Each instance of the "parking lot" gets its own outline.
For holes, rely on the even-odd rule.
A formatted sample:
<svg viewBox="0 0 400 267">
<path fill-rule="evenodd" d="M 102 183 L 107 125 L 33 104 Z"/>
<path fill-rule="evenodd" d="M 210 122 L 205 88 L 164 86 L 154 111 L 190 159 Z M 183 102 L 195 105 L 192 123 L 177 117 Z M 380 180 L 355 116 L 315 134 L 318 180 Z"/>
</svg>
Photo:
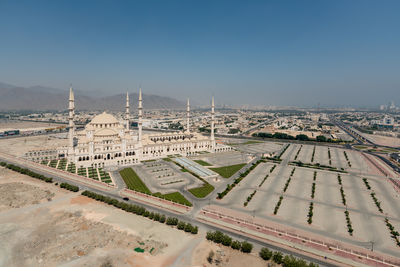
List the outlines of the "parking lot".
<svg viewBox="0 0 400 267">
<path fill-rule="evenodd" d="M 400 250 L 385 223 L 385 217 L 389 218 L 390 222 L 396 230 L 400 230 L 400 208 L 398 204 L 400 199 L 397 193 L 385 177 L 370 173 L 370 167 L 359 152 L 330 147 L 331 158 L 331 165 L 339 169 L 343 168 L 348 172 L 346 173 L 294 166 L 285 163 L 293 161 L 301 145 L 292 144 L 282 156 L 283 164 L 268 162 L 260 164 L 225 197 L 217 202 L 219 205 L 239 211 L 248 213 L 256 217 L 264 218 L 296 228 L 308 231 L 334 239 L 369 248 L 373 241 L 374 249 L 399 257 Z M 296 159 L 306 163 L 317 163 L 329 166 L 328 146 L 316 146 L 313 161 L 312 157 L 314 146 L 304 144 Z M 384 212 L 380 212 L 370 194 L 374 192 Z M 349 217 L 353 231 L 350 236 L 345 213 L 346 209 L 349 213 Z M 313 202 L 313 212 L 311 225 L 307 221 L 311 202 Z M 281 195 L 283 198 L 276 214 L 273 214 Z M 366 178 L 371 188 L 367 188 L 362 178 Z M 346 204 L 343 204 L 341 186 L 343 191 Z M 312 193 L 313 182 L 316 185 L 313 198 Z M 284 189 L 291 175 L 291 179 L 284 193 Z M 277 165 L 271 174 L 270 171 L 273 165 Z M 314 171 L 317 175 L 314 181 Z M 346 150 L 347 158 L 343 155 Z M 250 202 L 247 198 L 252 195 Z M 338 175 L 340 175 L 340 185 Z M 291 174 L 295 167 L 292 177 Z"/>
</svg>

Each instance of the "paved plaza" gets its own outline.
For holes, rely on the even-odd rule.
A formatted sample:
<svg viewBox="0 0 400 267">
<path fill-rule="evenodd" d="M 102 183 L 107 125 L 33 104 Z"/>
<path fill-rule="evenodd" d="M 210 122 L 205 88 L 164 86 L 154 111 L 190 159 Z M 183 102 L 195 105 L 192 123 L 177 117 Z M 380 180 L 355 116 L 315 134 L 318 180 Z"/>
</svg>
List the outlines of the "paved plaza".
<svg viewBox="0 0 400 267">
<path fill-rule="evenodd" d="M 192 161 L 194 159 L 198 159 L 203 160 L 209 163 L 213 166 L 218 167 L 231 165 L 250 162 L 249 161 L 254 157 L 252 155 L 238 151 L 228 151 L 230 152 L 214 153 L 210 153 L 199 155 L 200 156 L 191 157 Z"/>
<path fill-rule="evenodd" d="M 156 160 L 158 161 L 145 162 L 140 165 L 136 165 L 132 166 L 132 167 L 138 175 L 145 183 L 149 189 L 153 192 L 167 193 L 174 192 L 178 189 L 183 192 L 186 188 L 188 189 L 198 187 L 204 183 L 198 179 L 187 172 L 182 172 L 178 166 L 172 162 L 168 162 L 163 160 Z"/>
</svg>

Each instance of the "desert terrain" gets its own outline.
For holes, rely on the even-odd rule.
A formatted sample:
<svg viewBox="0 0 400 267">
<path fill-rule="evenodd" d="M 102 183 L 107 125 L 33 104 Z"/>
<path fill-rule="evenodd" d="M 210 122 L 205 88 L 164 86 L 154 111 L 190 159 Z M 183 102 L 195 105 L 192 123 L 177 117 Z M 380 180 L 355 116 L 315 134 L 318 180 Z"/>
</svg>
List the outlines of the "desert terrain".
<svg viewBox="0 0 400 267">
<path fill-rule="evenodd" d="M 245 255 L 240 252 L 211 243 L 205 240 L 203 231 L 196 235 L 189 234 L 150 220 L 106 205 L 72 192 L 60 188 L 54 184 L 48 184 L 1 167 L 0 168 L 0 266 L 177 266 L 241 266 L 245 263 L 252 262 L 251 266 L 262 266 L 266 264 L 256 255 Z M 211 250 L 215 255 L 211 264 L 206 260 Z"/>
</svg>

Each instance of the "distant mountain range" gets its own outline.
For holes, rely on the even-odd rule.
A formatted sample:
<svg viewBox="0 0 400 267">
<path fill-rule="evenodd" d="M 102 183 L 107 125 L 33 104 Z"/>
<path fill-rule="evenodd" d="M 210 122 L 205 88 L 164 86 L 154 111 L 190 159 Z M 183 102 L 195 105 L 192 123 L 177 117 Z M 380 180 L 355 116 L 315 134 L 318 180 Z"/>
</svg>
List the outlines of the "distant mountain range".
<svg viewBox="0 0 400 267">
<path fill-rule="evenodd" d="M 0 82 L 0 111 L 19 111 L 23 110 L 40 111 L 50 110 L 57 111 L 67 110 L 68 106 L 69 91 L 41 86 L 24 87 L 16 86 Z M 75 106 L 77 110 L 91 110 L 96 111 L 100 110 L 121 111 L 125 110 L 126 94 L 118 94 L 110 96 L 103 96 L 88 92 L 74 90 L 75 98 Z M 175 99 L 161 96 L 143 94 L 143 105 L 144 109 L 181 109 L 185 108 L 185 103 Z M 136 93 L 129 94 L 131 111 L 137 108 L 137 104 L 138 94 Z"/>
</svg>

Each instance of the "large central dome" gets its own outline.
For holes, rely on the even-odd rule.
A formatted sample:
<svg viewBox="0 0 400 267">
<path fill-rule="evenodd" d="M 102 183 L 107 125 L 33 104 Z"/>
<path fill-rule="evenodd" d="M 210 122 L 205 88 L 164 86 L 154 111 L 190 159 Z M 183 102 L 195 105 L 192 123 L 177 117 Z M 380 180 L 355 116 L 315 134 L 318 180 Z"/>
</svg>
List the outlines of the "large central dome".
<svg viewBox="0 0 400 267">
<path fill-rule="evenodd" d="M 112 115 L 105 112 L 102 112 L 104 113 L 98 115 L 94 117 L 90 123 L 91 124 L 115 124 L 119 123 L 117 119 L 113 116 Z"/>
</svg>

